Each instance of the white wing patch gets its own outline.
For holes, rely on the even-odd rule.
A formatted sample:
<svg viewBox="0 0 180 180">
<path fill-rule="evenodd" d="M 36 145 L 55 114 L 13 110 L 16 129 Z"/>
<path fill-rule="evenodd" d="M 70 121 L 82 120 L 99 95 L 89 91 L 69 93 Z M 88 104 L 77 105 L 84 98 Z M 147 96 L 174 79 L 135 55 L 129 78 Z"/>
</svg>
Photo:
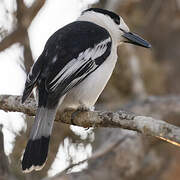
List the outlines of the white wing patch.
<svg viewBox="0 0 180 180">
<path fill-rule="evenodd" d="M 96 59 L 101 56 L 106 52 L 107 48 L 107 43 L 111 42 L 111 38 L 109 36 L 109 38 L 103 41 L 98 44 L 93 48 L 89 48 L 84 51 L 80 53 L 78 57 L 73 59 L 68 63 L 66 65 L 54 78 L 49 84 L 50 86 L 50 90 L 53 91 L 55 90 L 57 86 L 70 76 L 76 73 L 78 69 L 81 70 L 83 69 L 83 65 L 88 64 L 86 63 L 91 62 L 91 66 L 89 68 L 82 76 L 75 79 L 69 84 L 67 84 L 66 89 L 69 89 L 74 84 L 84 78 L 89 72 L 94 70 L 98 65 L 96 65 L 95 60 Z M 53 84 L 52 86 L 50 85 Z"/>
<path fill-rule="evenodd" d="M 40 71 L 36 74 L 37 75 L 33 77 L 33 69 L 35 65 L 35 63 L 34 63 L 31 68 L 29 73 L 27 77 L 27 81 L 26 79 L 27 82 L 32 84 L 33 83 L 37 80 L 39 73 L 40 75 Z"/>
<path fill-rule="evenodd" d="M 31 82 L 30 77 L 31 75 L 32 77 L 32 70 L 34 66 L 34 64 L 33 64 L 27 77 L 27 82 L 30 83 Z"/>
</svg>

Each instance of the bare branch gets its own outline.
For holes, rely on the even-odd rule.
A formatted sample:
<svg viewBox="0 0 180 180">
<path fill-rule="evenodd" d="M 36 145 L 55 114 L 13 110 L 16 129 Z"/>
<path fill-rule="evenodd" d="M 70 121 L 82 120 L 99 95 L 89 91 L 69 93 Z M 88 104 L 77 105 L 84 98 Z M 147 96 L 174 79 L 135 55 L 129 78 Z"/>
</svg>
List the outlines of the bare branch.
<svg viewBox="0 0 180 180">
<path fill-rule="evenodd" d="M 21 25 L 24 13 L 25 11 L 26 13 L 27 9 L 25 5 L 23 0 L 16 0 L 17 6 L 17 11 L 16 12 L 17 22 L 20 26 Z"/>
<path fill-rule="evenodd" d="M 35 1 L 34 1 L 33 5 L 28 9 L 29 15 L 29 16 L 31 20 L 32 21 L 42 7 L 45 3 L 45 0 L 37 0 Z"/>
<path fill-rule="evenodd" d="M 25 32 L 21 32 L 20 29 L 18 29 L 16 30 L 9 35 L 4 38 L 0 43 L 0 51 L 2 51 L 14 44 L 14 43 L 19 42 L 20 42 L 23 37 L 22 34 Z"/>
<path fill-rule="evenodd" d="M 104 112 L 97 111 L 91 112 L 93 111 L 86 111 L 79 113 L 77 113 L 72 122 L 72 114 L 76 111 L 72 110 L 67 110 L 62 113 L 57 113 L 56 121 L 60 121 L 67 124 L 71 124 L 84 127 L 110 127 L 126 129 L 136 131 L 149 136 L 154 136 L 160 138 L 169 142 L 176 145 L 180 146 L 180 128 L 165 122 L 151 117 L 136 115 L 130 112 L 120 111 L 115 112 L 111 112 L 103 111 Z M 27 101 L 24 105 L 21 102 L 21 96 L 1 95 L 0 98 L 0 109 L 5 111 L 22 112 L 30 116 L 35 115 L 36 104 L 34 100 L 30 98 Z"/>
<path fill-rule="evenodd" d="M 27 8 L 25 5 L 23 0 L 17 0 L 17 7 L 16 16 L 17 20 L 16 29 L 9 35 L 4 38 L 0 43 L 0 51 L 2 51 L 4 50 L 13 44 L 18 42 L 22 44 L 24 47 L 24 62 L 26 71 L 29 72 L 30 68 L 33 63 L 33 59 L 29 43 L 29 39 L 27 30 L 29 27 L 32 21 L 39 11 L 44 4 L 45 2 L 45 0 L 36 0 L 31 7 Z"/>
<path fill-rule="evenodd" d="M 44 4 L 45 2 L 45 0 L 38 0 L 34 1 L 34 2 L 31 7 L 27 8 L 25 5 L 23 0 L 17 0 L 17 13 L 18 27 L 22 26 L 23 28 L 28 29 L 32 21 Z"/>
</svg>

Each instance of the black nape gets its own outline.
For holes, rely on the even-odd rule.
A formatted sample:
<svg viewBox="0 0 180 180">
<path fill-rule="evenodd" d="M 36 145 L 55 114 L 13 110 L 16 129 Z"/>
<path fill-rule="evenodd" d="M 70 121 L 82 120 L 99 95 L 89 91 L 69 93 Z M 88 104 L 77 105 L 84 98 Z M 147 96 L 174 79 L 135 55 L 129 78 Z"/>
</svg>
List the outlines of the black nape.
<svg viewBox="0 0 180 180">
<path fill-rule="evenodd" d="M 96 8 L 90 8 L 82 12 L 83 15 L 85 12 L 92 11 L 100 13 L 108 16 L 113 19 L 113 20 L 118 26 L 120 23 L 120 19 L 119 15 L 115 14 L 115 13 L 104 9 Z"/>
</svg>

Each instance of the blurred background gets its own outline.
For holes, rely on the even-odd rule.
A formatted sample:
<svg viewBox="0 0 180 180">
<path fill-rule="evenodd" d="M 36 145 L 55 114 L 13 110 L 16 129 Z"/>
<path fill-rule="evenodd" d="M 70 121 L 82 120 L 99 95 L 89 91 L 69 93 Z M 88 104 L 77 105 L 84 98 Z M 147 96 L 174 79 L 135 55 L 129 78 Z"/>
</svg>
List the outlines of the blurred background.
<svg viewBox="0 0 180 180">
<path fill-rule="evenodd" d="M 98 7 L 107 9 L 115 12 L 121 15 L 132 31 L 137 33 L 150 42 L 152 46 L 151 50 L 127 44 L 119 47 L 118 51 L 119 57 L 116 67 L 112 76 L 96 105 L 96 109 L 101 110 L 112 110 L 125 109 L 143 115 L 147 115 L 164 120 L 175 125 L 180 125 L 179 97 L 180 85 L 180 0 L 85 0 L 10 0 L 0 0 L 0 94 L 4 94 L 21 95 L 23 91 L 26 75 L 33 63 L 41 53 L 46 42 L 50 35 L 63 26 L 75 20 L 83 10 L 89 7 Z M 47 162 L 42 171 L 25 174 L 21 173 L 20 159 L 24 150 L 28 137 L 33 118 L 20 113 L 11 113 L 0 110 L 0 180 L 31 180 L 50 179 L 59 180 L 71 180 L 75 179 L 80 180 L 98 180 L 102 179 L 107 180 L 111 179 L 116 180 L 180 180 L 180 147 L 175 146 L 155 138 L 144 136 L 135 132 L 126 130 L 106 128 L 90 129 L 84 129 L 79 127 L 71 126 L 55 122 Z M 90 158 L 88 162 L 80 163 L 78 166 L 70 165 L 88 158 Z M 67 167 L 69 174 L 61 173 Z"/>
</svg>

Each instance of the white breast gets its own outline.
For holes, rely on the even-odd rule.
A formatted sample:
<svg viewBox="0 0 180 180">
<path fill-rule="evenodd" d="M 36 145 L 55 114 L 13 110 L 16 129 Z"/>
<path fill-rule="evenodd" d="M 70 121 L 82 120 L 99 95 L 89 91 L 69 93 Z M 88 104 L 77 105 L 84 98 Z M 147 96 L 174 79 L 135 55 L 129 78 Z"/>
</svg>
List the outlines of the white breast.
<svg viewBox="0 0 180 180">
<path fill-rule="evenodd" d="M 87 108 L 91 108 L 96 102 L 99 96 L 105 87 L 112 73 L 116 63 L 117 59 L 117 48 L 114 44 L 112 47 L 112 51 L 111 53 L 105 62 L 97 69 L 84 80 L 78 85 L 68 92 L 60 108 L 62 109 L 67 108 L 77 108 L 81 105 L 85 105 Z"/>
</svg>

